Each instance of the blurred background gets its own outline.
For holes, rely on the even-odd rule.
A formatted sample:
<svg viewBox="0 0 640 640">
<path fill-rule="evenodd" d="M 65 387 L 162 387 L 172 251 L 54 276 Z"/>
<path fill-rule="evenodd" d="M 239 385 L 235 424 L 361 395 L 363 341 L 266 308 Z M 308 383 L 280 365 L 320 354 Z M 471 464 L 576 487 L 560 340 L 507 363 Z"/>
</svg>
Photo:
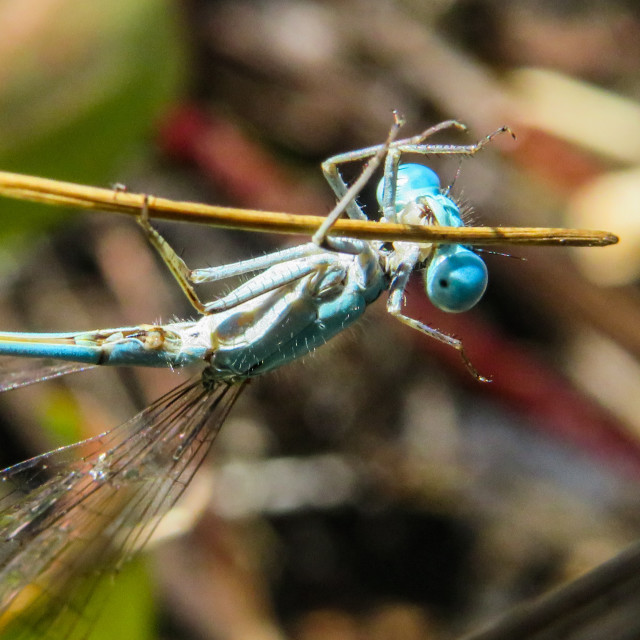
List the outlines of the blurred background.
<svg viewBox="0 0 640 640">
<path fill-rule="evenodd" d="M 640 303 L 636 284 L 640 267 L 640 10 L 632 1 L 358 0 L 116 0 L 105 4 L 70 0 L 0 0 L 0 169 L 102 186 L 124 183 L 130 191 L 239 207 L 323 215 L 335 204 L 318 164 L 331 155 L 384 141 L 394 108 L 406 115 L 405 136 L 452 117 L 467 123 L 469 134 L 442 134 L 439 141 L 469 143 L 507 123 L 519 138 L 500 137 L 478 156 L 463 161 L 453 192 L 479 224 L 582 227 L 611 230 L 623 241 L 607 249 L 517 248 L 510 256 L 486 254 L 491 283 L 485 299 L 473 312 L 448 317 L 430 307 L 418 287 L 409 289 L 407 313 L 462 339 L 476 368 L 494 382 L 480 385 L 459 364 L 457 354 L 392 321 L 380 302 L 359 326 L 312 356 L 249 385 L 214 445 L 214 452 L 145 555 L 124 570 L 94 637 L 334 640 L 449 639 L 473 632 L 516 605 L 569 581 L 614 556 L 639 536 Z M 71 331 L 191 317 L 192 310 L 133 222 L 114 215 L 76 213 L 6 200 L 0 202 L 0 326 L 5 330 Z M 2 466 L 113 427 L 178 383 L 170 371 L 93 371 L 3 395 L 0 416 Z M 261 255 L 298 239 L 163 223 L 160 229 L 192 268 Z M 446 185 L 454 180 L 460 162 L 433 160 Z M 372 191 L 361 196 L 373 216 L 376 209 Z"/>
</svg>

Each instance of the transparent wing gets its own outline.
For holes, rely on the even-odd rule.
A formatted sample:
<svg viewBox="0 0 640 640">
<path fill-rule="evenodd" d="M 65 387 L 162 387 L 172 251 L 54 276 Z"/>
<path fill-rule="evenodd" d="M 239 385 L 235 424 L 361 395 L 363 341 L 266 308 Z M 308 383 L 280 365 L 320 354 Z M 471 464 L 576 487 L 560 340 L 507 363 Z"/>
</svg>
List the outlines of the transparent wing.
<svg viewBox="0 0 640 640">
<path fill-rule="evenodd" d="M 221 383 L 209 387 L 199 378 L 182 385 L 112 431 L 71 446 L 58 449 L 0 471 L 0 481 L 7 493 L 0 501 L 0 631 L 13 638 L 76 639 L 87 637 L 108 591 L 99 587 L 100 577 L 114 571 L 144 545 L 158 523 L 182 493 L 205 456 L 220 427 L 242 388 L 242 384 Z"/>
<path fill-rule="evenodd" d="M 3 357 L 0 361 L 0 392 L 8 391 L 72 373 L 79 372 L 94 368 L 94 365 L 68 362 L 69 363 L 57 362 L 48 359 L 36 358 L 32 359 Z"/>
</svg>

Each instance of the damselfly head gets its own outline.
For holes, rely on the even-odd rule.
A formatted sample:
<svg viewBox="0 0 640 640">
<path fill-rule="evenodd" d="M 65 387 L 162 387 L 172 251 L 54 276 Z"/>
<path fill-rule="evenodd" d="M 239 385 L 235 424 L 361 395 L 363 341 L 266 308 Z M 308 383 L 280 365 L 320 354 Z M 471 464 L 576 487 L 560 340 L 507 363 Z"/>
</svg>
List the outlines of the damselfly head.
<svg viewBox="0 0 640 640">
<path fill-rule="evenodd" d="M 447 312 L 464 312 L 476 305 L 486 290 L 488 279 L 488 273 L 484 261 L 473 251 L 461 245 L 442 245 L 434 249 L 433 245 L 425 245 L 420 257 L 421 261 L 428 260 L 428 266 L 424 274 L 426 292 L 433 305 Z M 460 227 L 464 226 L 459 206 L 447 195 L 442 192 L 439 177 L 433 170 L 423 165 L 412 163 L 405 163 L 398 167 L 395 198 L 395 214 L 397 223 Z M 378 184 L 377 197 L 382 208 L 384 201 L 385 179 Z"/>
<path fill-rule="evenodd" d="M 433 305 L 444 311 L 454 313 L 467 311 L 477 304 L 482 297 L 486 289 L 488 281 L 488 272 L 484 261 L 473 251 L 460 245 L 449 245 L 438 247 L 424 274 L 424 278 L 426 293 Z"/>
<path fill-rule="evenodd" d="M 433 170 L 423 165 L 412 163 L 405 163 L 398 166 L 395 197 L 395 208 L 396 222 L 408 224 L 437 224 L 441 226 L 464 226 L 458 205 L 450 198 L 442 192 L 439 177 Z M 377 190 L 377 199 L 382 208 L 384 204 L 385 188 L 385 179 L 379 182 Z"/>
<path fill-rule="evenodd" d="M 396 191 L 395 196 L 395 211 L 398 215 L 408 204 L 416 201 L 420 198 L 427 196 L 435 196 L 440 194 L 441 188 L 439 176 L 431 169 L 423 165 L 412 163 L 403 163 L 398 168 L 397 177 L 395 187 Z M 385 182 L 384 178 L 378 184 L 376 193 L 379 204 L 382 208 L 385 194 Z"/>
</svg>

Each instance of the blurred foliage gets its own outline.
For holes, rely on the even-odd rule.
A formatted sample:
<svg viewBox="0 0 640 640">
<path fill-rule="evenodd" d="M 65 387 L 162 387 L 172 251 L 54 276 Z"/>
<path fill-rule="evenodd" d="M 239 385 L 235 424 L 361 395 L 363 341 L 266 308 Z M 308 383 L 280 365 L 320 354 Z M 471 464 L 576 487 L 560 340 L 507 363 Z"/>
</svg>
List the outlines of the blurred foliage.
<svg viewBox="0 0 640 640">
<path fill-rule="evenodd" d="M 149 134 L 159 112 L 177 90 L 183 70 L 183 54 L 178 36 L 178 23 L 172 4 L 166 0 L 117 0 L 107 3 L 87 3 L 80 0 L 61 0 L 47 4 L 16 1 L 5 2 L 0 12 L 4 42 L 0 46 L 0 122 L 7 123 L 0 138 L 0 165 L 5 170 L 98 184 L 114 183 L 121 174 L 117 167 L 134 154 L 142 139 Z M 65 214 L 36 205 L 2 201 L 0 207 L 3 223 L 0 233 L 5 237 L 45 228 Z"/>
<path fill-rule="evenodd" d="M 74 398 L 65 387 L 50 385 L 49 391 L 41 400 L 39 423 L 51 442 L 51 449 L 74 443 L 83 438 L 82 425 L 83 417 Z"/>
<path fill-rule="evenodd" d="M 154 629 L 155 611 L 152 585 L 144 558 L 137 558 L 124 565 L 117 575 L 118 583 L 117 589 L 113 588 L 114 575 L 108 573 L 103 575 L 97 585 L 91 581 L 89 588 L 94 592 L 89 607 L 83 607 L 83 625 L 88 621 L 91 629 L 90 640 L 113 640 L 113 638 L 127 638 L 127 640 L 149 640 L 156 637 Z M 1 640 L 34 640 L 42 638 L 42 629 L 33 630 L 30 626 L 36 612 L 27 611 L 26 617 L 17 616 L 0 633 Z M 77 624 L 78 620 L 72 608 L 68 616 L 62 616 L 56 623 L 65 628 L 78 632 Z"/>
<path fill-rule="evenodd" d="M 138 557 L 134 560 L 125 564 L 117 577 L 118 581 L 117 588 L 113 589 L 113 576 L 105 575 L 99 588 L 108 590 L 106 605 L 99 615 L 98 623 L 90 636 L 91 640 L 112 640 L 116 638 L 127 638 L 127 640 L 145 640 L 157 637 L 155 631 L 155 604 L 152 583 L 145 558 Z"/>
<path fill-rule="evenodd" d="M 150 135 L 156 119 L 180 87 L 184 73 L 184 56 L 175 6 L 167 0 L 115 0 L 105 3 L 88 3 L 83 0 L 56 0 L 51 2 L 4 0 L 0 5 L 0 19 L 3 35 L 0 45 L 0 167 L 5 170 L 108 186 L 123 176 L 122 166 L 144 151 L 143 141 Z M 94 640 L 120 638 L 143 640 L 154 636 L 154 614 L 150 580 L 143 561 L 139 559 L 118 571 L 118 589 L 112 589 L 113 575 L 104 575 L 97 590 L 109 592 L 108 604 L 91 636 Z M 24 253 L 25 244 L 67 216 L 65 210 L 3 199 L 0 203 L 0 261 L 5 275 Z M 72 397 L 57 385 L 33 404 L 39 424 L 50 434 L 54 447 L 81 438 L 82 415 Z M 2 633 L 3 638 L 15 633 L 23 634 L 23 629 Z M 90 619 L 100 611 L 84 613 Z"/>
</svg>

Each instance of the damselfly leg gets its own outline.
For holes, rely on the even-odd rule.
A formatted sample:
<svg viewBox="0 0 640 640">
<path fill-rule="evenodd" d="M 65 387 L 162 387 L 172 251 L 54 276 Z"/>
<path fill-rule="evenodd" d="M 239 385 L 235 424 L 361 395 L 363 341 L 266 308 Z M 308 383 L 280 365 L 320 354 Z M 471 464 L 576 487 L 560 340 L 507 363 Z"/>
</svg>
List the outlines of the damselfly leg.
<svg viewBox="0 0 640 640">
<path fill-rule="evenodd" d="M 385 143 L 377 146 L 371 158 L 356 181 L 350 186 L 345 184 L 343 192 L 338 194 L 340 199 L 313 237 L 312 242 L 257 258 L 208 269 L 191 270 L 176 252 L 149 222 L 148 209 L 149 198 L 145 197 L 145 204 L 138 221 L 148 238 L 179 284 L 192 306 L 201 314 L 213 313 L 230 309 L 256 297 L 279 288 L 315 272 L 322 273 L 336 262 L 330 251 L 355 255 L 370 252 L 368 244 L 362 241 L 342 238 L 328 238 L 327 234 L 335 222 L 346 209 L 351 217 L 356 198 L 381 164 L 389 148 L 403 123 L 403 119 L 394 112 L 394 122 Z M 208 303 L 201 301 L 192 285 L 215 281 L 271 268 L 271 273 L 256 276 L 224 297 Z"/>
<path fill-rule="evenodd" d="M 431 135 L 450 128 L 466 130 L 465 125 L 454 120 L 449 120 L 429 128 L 419 135 L 333 156 L 324 162 L 322 166 L 325 176 L 337 195 L 341 198 L 350 189 L 340 172 L 340 165 L 385 154 L 384 174 L 378 188 L 378 197 L 383 219 L 390 222 L 452 226 L 464 226 L 458 206 L 441 187 L 438 175 L 425 167 L 408 164 L 400 165 L 401 155 L 410 153 L 431 156 L 455 155 L 468 156 L 478 153 L 497 136 L 506 132 L 515 135 L 508 127 L 504 126 L 471 145 L 446 145 L 424 143 Z M 428 296 L 435 306 L 450 312 L 465 311 L 476 303 L 486 288 L 487 272 L 482 259 L 466 247 L 453 245 L 447 247 L 427 246 L 416 243 L 391 243 L 394 250 L 386 255 L 391 280 L 387 309 L 389 313 L 405 324 L 457 350 L 470 373 L 480 381 L 487 381 L 473 366 L 463 347 L 462 341 L 405 315 L 401 311 L 410 274 L 421 264 L 425 266 L 425 282 Z M 350 201 L 346 210 L 350 218 L 361 219 L 368 217 L 355 199 Z"/>
<path fill-rule="evenodd" d="M 402 307 L 409 276 L 418 268 L 426 268 L 425 283 L 427 295 L 434 305 L 448 312 L 466 311 L 478 301 L 486 289 L 487 271 L 483 261 L 476 253 L 461 245 L 436 245 L 432 243 L 382 243 L 328 236 L 336 220 L 345 212 L 350 218 L 367 219 L 356 198 L 384 160 L 384 173 L 378 189 L 378 197 L 384 220 L 419 225 L 464 226 L 458 205 L 441 189 L 438 174 L 423 166 L 399 163 L 403 153 L 427 155 L 473 155 L 486 146 L 495 136 L 510 131 L 506 126 L 471 145 L 447 145 L 426 143 L 429 137 L 448 128 L 467 129 L 461 123 L 452 120 L 430 127 L 417 136 L 396 140 L 397 134 L 404 121 L 394 113 L 394 121 L 386 141 L 382 144 L 334 156 L 323 163 L 323 173 L 340 200 L 309 243 L 261 257 L 209 269 L 191 270 L 151 225 L 145 207 L 139 223 L 196 310 L 203 315 L 224 312 L 238 307 L 270 292 L 277 292 L 307 277 L 304 295 L 318 296 L 323 287 L 332 287 L 347 275 L 347 255 L 356 258 L 363 272 L 378 273 L 387 280 L 389 295 L 387 306 L 389 313 L 405 324 L 457 350 L 466 366 L 476 379 L 486 381 L 472 365 L 460 340 L 403 314 Z M 210 302 L 201 301 L 192 285 L 255 272 L 259 273 L 223 297 Z M 340 168 L 344 163 L 369 160 L 358 178 L 350 185 L 343 179 Z"/>
</svg>

